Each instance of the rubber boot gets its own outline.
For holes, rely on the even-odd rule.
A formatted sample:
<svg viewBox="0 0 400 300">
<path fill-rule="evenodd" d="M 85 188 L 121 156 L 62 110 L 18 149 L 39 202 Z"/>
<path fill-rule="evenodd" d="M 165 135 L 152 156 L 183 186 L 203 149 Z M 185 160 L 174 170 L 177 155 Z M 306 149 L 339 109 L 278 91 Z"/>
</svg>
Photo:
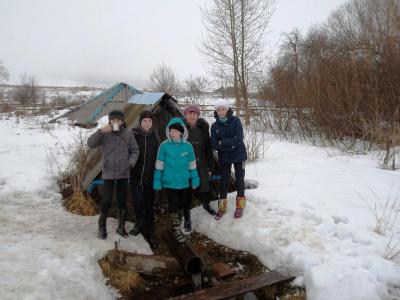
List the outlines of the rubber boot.
<svg viewBox="0 0 400 300">
<path fill-rule="evenodd" d="M 181 222 L 181 218 L 179 214 L 177 213 L 170 213 L 170 219 L 171 229 L 172 235 L 175 240 L 180 243 L 185 243 L 185 236 L 181 230 L 180 228 Z"/>
<path fill-rule="evenodd" d="M 107 217 L 107 213 L 101 212 L 99 216 L 98 225 L 98 233 L 97 237 L 100 239 L 106 239 L 107 237 L 106 223 Z"/>
<path fill-rule="evenodd" d="M 226 212 L 227 204 L 227 198 L 218 200 L 218 211 L 215 217 L 216 220 L 220 220 Z"/>
<path fill-rule="evenodd" d="M 241 218 L 243 214 L 244 209 L 246 205 L 246 198 L 243 196 L 239 196 L 237 197 L 236 198 L 236 209 L 234 215 L 235 218 Z"/>
<path fill-rule="evenodd" d="M 127 210 L 125 209 L 119 209 L 118 212 L 118 219 L 119 223 L 116 232 L 117 233 L 123 237 L 126 238 L 128 237 L 128 234 L 125 229 L 125 223 L 127 214 Z"/>
<path fill-rule="evenodd" d="M 144 219 L 142 218 L 136 218 L 134 226 L 129 232 L 130 235 L 136 236 L 140 233 L 142 232 L 143 227 L 144 223 Z"/>
</svg>

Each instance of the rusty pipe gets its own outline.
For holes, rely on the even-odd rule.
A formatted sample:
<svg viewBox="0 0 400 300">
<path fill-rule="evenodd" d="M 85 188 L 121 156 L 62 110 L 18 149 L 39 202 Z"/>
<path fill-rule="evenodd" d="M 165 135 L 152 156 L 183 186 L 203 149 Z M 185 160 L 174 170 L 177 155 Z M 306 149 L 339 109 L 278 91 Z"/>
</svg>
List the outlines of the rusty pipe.
<svg viewBox="0 0 400 300">
<path fill-rule="evenodd" d="M 202 258 L 197 254 L 189 244 L 185 243 L 180 243 L 176 241 L 176 240 L 172 238 L 171 233 L 164 236 L 171 253 L 178 261 L 184 270 L 187 274 L 192 275 L 198 274 L 203 272 L 204 268 L 204 262 Z"/>
</svg>

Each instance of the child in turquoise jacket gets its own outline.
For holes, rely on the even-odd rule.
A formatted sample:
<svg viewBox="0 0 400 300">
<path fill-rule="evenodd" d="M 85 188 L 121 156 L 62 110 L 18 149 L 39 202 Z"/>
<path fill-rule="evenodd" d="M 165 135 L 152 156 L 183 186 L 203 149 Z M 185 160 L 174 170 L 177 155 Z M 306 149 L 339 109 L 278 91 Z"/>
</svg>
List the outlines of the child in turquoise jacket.
<svg viewBox="0 0 400 300">
<path fill-rule="evenodd" d="M 187 142 L 188 132 L 183 120 L 179 118 L 171 119 L 166 128 L 166 135 L 168 139 L 161 143 L 158 153 L 156 163 L 156 168 L 154 177 L 153 188 L 157 190 L 165 189 L 166 191 L 169 204 L 169 214 L 172 232 L 175 239 L 179 242 L 184 243 L 185 237 L 180 228 L 182 215 L 183 201 L 188 201 L 190 185 L 192 189 L 196 189 L 199 185 L 200 181 L 197 170 L 195 153 L 191 144 Z"/>
</svg>

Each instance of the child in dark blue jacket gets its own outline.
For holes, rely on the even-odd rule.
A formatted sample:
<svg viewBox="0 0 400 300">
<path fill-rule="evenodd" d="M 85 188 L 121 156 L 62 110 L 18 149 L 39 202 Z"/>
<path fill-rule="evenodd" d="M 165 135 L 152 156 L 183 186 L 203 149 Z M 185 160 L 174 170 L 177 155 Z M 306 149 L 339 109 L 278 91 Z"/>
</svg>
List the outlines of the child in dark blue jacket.
<svg viewBox="0 0 400 300">
<path fill-rule="evenodd" d="M 244 179 L 245 175 L 245 162 L 247 159 L 247 153 L 243 138 L 244 138 L 242 125 L 240 119 L 232 114 L 233 113 L 229 106 L 229 104 L 224 98 L 216 102 L 214 116 L 216 120 L 212 125 L 211 130 L 211 140 L 213 149 L 218 152 L 218 159 L 221 169 L 221 179 L 220 192 L 218 204 L 218 211 L 215 217 L 217 221 L 226 213 L 228 187 L 231 171 L 232 163 L 234 167 L 237 192 L 236 203 L 235 218 L 240 218 L 242 215 L 246 204 Z"/>
</svg>

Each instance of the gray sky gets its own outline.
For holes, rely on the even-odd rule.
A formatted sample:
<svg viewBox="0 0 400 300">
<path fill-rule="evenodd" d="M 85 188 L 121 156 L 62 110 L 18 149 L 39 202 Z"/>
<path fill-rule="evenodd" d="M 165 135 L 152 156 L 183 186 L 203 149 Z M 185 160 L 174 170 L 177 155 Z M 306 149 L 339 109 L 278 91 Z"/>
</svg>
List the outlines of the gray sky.
<svg viewBox="0 0 400 300">
<path fill-rule="evenodd" d="M 207 75 L 203 57 L 199 53 L 196 46 L 200 39 L 202 31 L 200 8 L 211 0 L 22 0 L 0 0 L 0 59 L 10 71 L 10 83 L 18 82 L 20 73 L 34 74 L 40 84 L 57 84 L 62 85 L 85 84 L 95 86 L 108 86 L 119 81 L 128 82 L 139 88 L 144 87 L 154 66 L 164 62 L 172 67 L 181 80 L 192 74 Z M 311 25 L 325 21 L 330 12 L 346 1 L 343 0 L 276 0 L 275 11 L 271 22 L 269 40 L 270 50 L 277 44 L 281 34 L 297 27 L 304 33 Z"/>
</svg>

